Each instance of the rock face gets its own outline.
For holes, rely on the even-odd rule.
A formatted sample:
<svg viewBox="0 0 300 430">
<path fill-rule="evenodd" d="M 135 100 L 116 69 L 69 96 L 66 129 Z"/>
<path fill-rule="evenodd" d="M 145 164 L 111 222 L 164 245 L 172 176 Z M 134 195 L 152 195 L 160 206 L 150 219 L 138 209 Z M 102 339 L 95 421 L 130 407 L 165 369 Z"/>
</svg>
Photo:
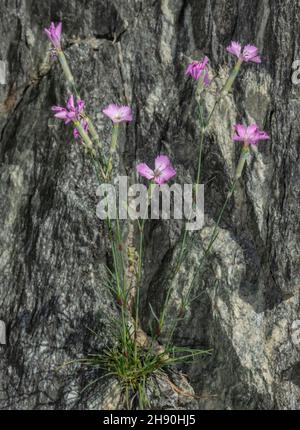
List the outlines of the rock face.
<svg viewBox="0 0 300 430">
<path fill-rule="evenodd" d="M 131 104 L 136 121 L 121 136 L 120 170 L 131 175 L 137 160 L 151 163 L 158 152 L 170 153 L 179 172 L 178 180 L 190 179 L 195 175 L 199 136 L 196 120 L 193 82 L 184 76 L 184 67 L 189 60 L 209 55 L 211 75 L 216 77 L 206 98 L 207 108 L 211 107 L 215 93 L 234 62 L 225 49 L 231 40 L 257 44 L 263 56 L 263 65 L 244 65 L 233 92 L 218 108 L 206 139 L 202 180 L 205 184 L 206 223 L 203 229 L 194 235 L 187 260 L 176 281 L 177 293 L 188 285 L 224 200 L 239 156 L 239 147 L 231 142 L 231 124 L 244 120 L 259 123 L 271 136 L 271 140 L 261 144 L 250 160 L 225 216 L 209 261 L 197 278 L 196 298 L 187 319 L 176 331 L 175 340 L 178 345 L 212 348 L 212 356 L 185 368 L 198 399 L 196 407 L 203 409 L 300 409 L 300 331 L 299 190 L 300 170 L 299 157 L 300 123 L 298 118 L 300 87 L 291 83 L 292 64 L 300 55 L 299 38 L 300 12 L 294 0 L 284 2 L 233 0 L 224 1 L 193 0 L 47 1 L 17 0 L 0 4 L 0 163 L 0 318 L 7 326 L 7 345 L 0 345 L 0 409 L 95 409 L 104 407 L 111 381 L 101 380 L 83 394 L 79 393 L 90 381 L 99 378 L 98 374 L 75 367 L 57 371 L 61 364 L 101 349 L 109 338 L 108 316 L 116 312 L 102 284 L 104 266 L 108 257 L 108 245 L 95 215 L 97 183 L 89 159 L 73 140 L 71 131 L 51 117 L 50 106 L 65 102 L 66 92 L 59 65 L 49 59 L 49 45 L 41 30 L 53 20 L 63 19 L 66 53 L 84 99 L 105 143 L 109 141 L 110 125 L 99 112 L 111 101 Z M 145 323 L 150 313 L 145 301 L 157 304 L 161 281 L 178 247 L 179 224 L 153 222 L 148 224 L 143 295 Z M 185 402 L 184 407 L 195 408 L 195 400 Z M 176 399 L 166 407 L 179 407 Z M 88 328 L 100 333 L 97 338 Z"/>
</svg>

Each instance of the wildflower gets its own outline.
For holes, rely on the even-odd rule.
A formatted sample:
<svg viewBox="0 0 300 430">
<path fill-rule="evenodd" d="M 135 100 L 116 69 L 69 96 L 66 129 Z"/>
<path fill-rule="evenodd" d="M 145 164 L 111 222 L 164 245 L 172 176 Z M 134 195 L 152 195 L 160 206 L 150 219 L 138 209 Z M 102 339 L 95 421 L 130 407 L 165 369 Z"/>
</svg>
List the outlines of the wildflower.
<svg viewBox="0 0 300 430">
<path fill-rule="evenodd" d="M 85 120 L 81 120 L 81 125 L 84 131 L 87 133 L 88 131 L 89 126 L 87 121 Z M 79 132 L 77 127 L 75 127 L 73 133 L 75 139 L 79 139 L 81 136 Z"/>
<path fill-rule="evenodd" d="M 155 169 L 153 170 L 145 163 L 138 164 L 136 168 L 139 175 L 144 177 L 150 180 L 153 180 L 156 184 L 161 185 L 165 183 L 169 180 L 176 175 L 176 170 L 174 169 L 168 156 L 160 155 L 155 160 Z"/>
<path fill-rule="evenodd" d="M 232 54 L 236 56 L 239 60 L 247 62 L 250 62 L 261 63 L 261 59 L 258 52 L 258 48 L 252 45 L 246 45 L 242 51 L 242 47 L 240 43 L 232 41 L 230 45 L 227 47 L 227 51 Z"/>
<path fill-rule="evenodd" d="M 198 80 L 202 75 L 203 79 L 204 85 L 207 86 L 210 84 L 210 80 L 208 75 L 207 66 L 209 60 L 207 56 L 205 56 L 203 60 L 201 62 L 199 61 L 194 61 L 187 66 L 185 75 L 190 75 L 193 79 Z"/>
<path fill-rule="evenodd" d="M 61 48 L 61 39 L 62 27 L 62 23 L 60 22 L 57 26 L 52 22 L 49 28 L 50 29 L 44 29 L 45 32 L 52 44 L 53 44 L 54 48 L 60 50 Z"/>
<path fill-rule="evenodd" d="M 127 106 L 121 106 L 114 104 L 109 104 L 103 111 L 104 114 L 111 119 L 114 124 L 118 124 L 124 122 L 130 122 L 133 120 L 131 107 Z"/>
<path fill-rule="evenodd" d="M 261 140 L 267 140 L 271 137 L 265 132 L 260 130 L 258 126 L 255 124 L 253 124 L 247 127 L 247 126 L 240 124 L 236 124 L 235 126 L 234 124 L 235 133 L 233 137 L 234 142 L 235 141 L 240 141 L 244 142 L 245 145 L 255 145 Z"/>
<path fill-rule="evenodd" d="M 80 120 L 80 116 L 82 111 L 83 111 L 85 103 L 82 100 L 78 99 L 75 106 L 74 96 L 72 94 L 67 102 L 67 106 L 68 107 L 64 108 L 60 106 L 54 106 L 53 105 L 52 110 L 55 114 L 54 116 L 59 119 L 65 120 L 65 124 L 69 124 L 71 122 L 75 122 Z"/>
</svg>

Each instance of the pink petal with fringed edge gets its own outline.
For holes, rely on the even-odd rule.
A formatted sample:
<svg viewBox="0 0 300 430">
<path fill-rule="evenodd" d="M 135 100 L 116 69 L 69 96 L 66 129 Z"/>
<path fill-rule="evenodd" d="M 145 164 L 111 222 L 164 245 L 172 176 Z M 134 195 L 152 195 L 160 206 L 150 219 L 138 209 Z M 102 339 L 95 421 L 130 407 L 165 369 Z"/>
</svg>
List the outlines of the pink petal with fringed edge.
<svg viewBox="0 0 300 430">
<path fill-rule="evenodd" d="M 171 165 L 167 167 L 162 171 L 161 172 L 159 176 L 155 177 L 154 181 L 159 185 L 161 185 L 165 183 L 170 180 L 170 179 L 176 175 L 176 171 Z"/>
<path fill-rule="evenodd" d="M 74 100 L 74 96 L 72 95 L 71 95 L 68 100 L 67 105 L 67 109 L 70 110 L 74 110 L 75 108 Z"/>
<path fill-rule="evenodd" d="M 146 178 L 150 180 L 154 178 L 154 173 L 152 169 L 150 169 L 148 165 L 144 163 L 141 163 L 136 166 L 137 173 L 141 176 Z"/>
<path fill-rule="evenodd" d="M 240 43 L 232 41 L 230 45 L 226 48 L 228 52 L 234 55 L 239 58 L 241 54 L 241 48 L 242 50 Z"/>
<path fill-rule="evenodd" d="M 236 124 L 232 127 L 234 127 L 236 133 L 234 134 L 233 139 L 235 141 L 242 141 L 246 139 L 247 127 L 241 124 Z"/>
<path fill-rule="evenodd" d="M 171 162 L 168 156 L 163 155 L 159 155 L 161 156 L 156 157 L 155 162 L 155 170 L 160 172 L 167 168 L 167 167 L 171 166 Z"/>
</svg>

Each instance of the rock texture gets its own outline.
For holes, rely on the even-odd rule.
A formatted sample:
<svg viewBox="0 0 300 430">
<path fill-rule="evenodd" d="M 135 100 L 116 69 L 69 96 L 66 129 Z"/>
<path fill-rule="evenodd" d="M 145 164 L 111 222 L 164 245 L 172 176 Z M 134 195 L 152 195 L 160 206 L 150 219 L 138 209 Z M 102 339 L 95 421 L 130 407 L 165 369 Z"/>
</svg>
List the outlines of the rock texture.
<svg viewBox="0 0 300 430">
<path fill-rule="evenodd" d="M 185 368 L 198 399 L 185 402 L 184 407 L 207 409 L 300 409 L 300 333 L 299 188 L 300 172 L 299 155 L 300 123 L 298 118 L 300 87 L 291 83 L 292 64 L 300 55 L 299 39 L 300 11 L 296 1 L 247 0 L 121 0 L 61 1 L 5 0 L 0 5 L 0 60 L 7 65 L 6 84 L 0 84 L 0 317 L 7 324 L 7 346 L 0 345 L 0 409 L 96 409 L 104 406 L 112 381 L 100 380 L 89 390 L 79 394 L 85 385 L 100 375 L 77 367 L 56 371 L 62 363 L 101 349 L 109 339 L 108 315 L 115 312 L 102 284 L 108 246 L 95 215 L 97 183 L 89 160 L 72 140 L 71 131 L 51 118 L 50 105 L 65 102 L 66 92 L 59 66 L 49 60 L 49 45 L 41 30 L 52 20 L 63 19 L 66 52 L 82 93 L 104 142 L 109 139 L 109 124 L 99 112 L 110 101 L 130 103 L 134 110 L 135 121 L 121 136 L 120 170 L 129 174 L 139 159 L 150 163 L 159 151 L 171 153 L 182 180 L 195 176 L 198 139 L 192 81 L 184 77 L 184 66 L 188 61 L 208 54 L 214 83 L 206 98 L 208 110 L 233 61 L 224 49 L 232 39 L 257 44 L 262 52 L 263 64 L 244 67 L 233 92 L 219 107 L 206 140 L 202 180 L 205 184 L 206 223 L 202 231 L 195 234 L 186 263 L 176 281 L 177 293 L 188 285 L 226 194 L 239 154 L 238 147 L 231 142 L 231 124 L 238 120 L 256 121 L 271 134 L 271 141 L 261 144 L 249 161 L 242 180 L 226 213 L 209 262 L 197 278 L 197 296 L 186 322 L 181 324 L 175 335 L 176 344 L 213 348 L 212 356 Z M 180 227 L 175 223 L 152 222 L 148 224 L 143 299 L 157 305 L 161 282 L 176 251 Z M 162 399 L 161 407 L 180 407 L 177 397 L 171 404 Z M 98 339 L 87 328 L 99 332 Z"/>
</svg>

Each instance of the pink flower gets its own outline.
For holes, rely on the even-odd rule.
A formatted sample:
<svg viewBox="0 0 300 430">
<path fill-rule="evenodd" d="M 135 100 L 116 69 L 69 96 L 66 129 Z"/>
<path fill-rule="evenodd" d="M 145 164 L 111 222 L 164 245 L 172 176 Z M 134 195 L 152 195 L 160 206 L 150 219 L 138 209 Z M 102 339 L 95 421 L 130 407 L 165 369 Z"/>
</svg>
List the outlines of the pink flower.
<svg viewBox="0 0 300 430">
<path fill-rule="evenodd" d="M 61 49 L 61 39 L 62 27 L 62 23 L 60 22 L 55 28 L 55 24 L 52 22 L 49 28 L 50 29 L 44 29 L 44 31 L 53 45 L 55 49 Z"/>
<path fill-rule="evenodd" d="M 246 45 L 242 51 L 242 47 L 240 43 L 232 41 L 230 45 L 227 47 L 227 51 L 232 54 L 234 55 L 241 60 L 246 62 L 250 62 L 261 63 L 261 59 L 258 52 L 258 48 L 252 45 Z"/>
<path fill-rule="evenodd" d="M 201 62 L 197 61 L 194 61 L 187 66 L 185 74 L 190 75 L 193 79 L 198 80 L 202 75 L 203 77 L 203 81 L 205 86 L 207 86 L 210 84 L 210 80 L 208 75 L 207 66 L 209 60 L 207 56 L 205 56 L 203 60 Z"/>
<path fill-rule="evenodd" d="M 85 120 L 81 120 L 81 124 L 85 132 L 88 132 L 88 127 L 89 129 L 88 122 Z M 73 133 L 75 139 L 79 139 L 81 136 L 77 128 L 75 126 Z"/>
<path fill-rule="evenodd" d="M 70 122 L 74 122 L 79 120 L 80 119 L 80 115 L 83 110 L 85 105 L 84 101 L 80 100 L 80 99 L 76 101 L 76 105 L 75 107 L 74 97 L 75 96 L 71 95 L 67 103 L 67 107 L 65 108 L 64 108 L 60 106 L 54 106 L 53 105 L 52 110 L 55 114 L 54 116 L 59 119 L 65 120 L 65 124 L 69 124 Z"/>
<path fill-rule="evenodd" d="M 131 107 L 127 106 L 121 106 L 114 104 L 109 104 L 102 112 L 113 121 L 114 124 L 116 124 L 124 122 L 130 122 L 133 120 Z"/>
<path fill-rule="evenodd" d="M 234 142 L 235 141 L 242 141 L 246 144 L 256 145 L 260 140 L 267 140 L 271 137 L 265 132 L 260 130 L 258 126 L 255 124 L 253 124 L 247 127 L 247 126 L 240 124 L 236 124 L 235 126 L 234 124 L 235 133 L 233 137 Z"/>
<path fill-rule="evenodd" d="M 148 165 L 144 163 L 138 164 L 136 168 L 139 175 L 144 177 L 150 180 L 153 180 L 156 184 L 161 185 L 165 183 L 169 180 L 176 175 L 176 170 L 174 169 L 168 156 L 160 155 L 155 160 L 155 170 L 153 171 Z"/>
</svg>

